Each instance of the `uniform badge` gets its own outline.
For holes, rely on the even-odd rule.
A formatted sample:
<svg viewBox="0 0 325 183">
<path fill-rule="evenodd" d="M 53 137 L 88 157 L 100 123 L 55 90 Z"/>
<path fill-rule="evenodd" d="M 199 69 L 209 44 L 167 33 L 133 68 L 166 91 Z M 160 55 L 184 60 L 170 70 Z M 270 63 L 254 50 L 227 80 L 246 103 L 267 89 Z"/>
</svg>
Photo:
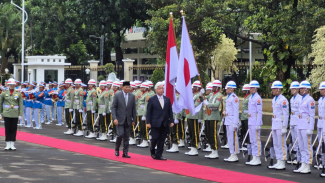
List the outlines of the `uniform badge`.
<svg viewBox="0 0 325 183">
<path fill-rule="evenodd" d="M 239 102 L 238 101 L 238 98 L 235 98 L 235 103 Z"/>
<path fill-rule="evenodd" d="M 15 94 L 14 97 L 17 101 L 18 98 L 18 94 Z"/>
<path fill-rule="evenodd" d="M 315 109 L 315 106 L 314 101 L 311 101 L 311 109 Z"/>
<path fill-rule="evenodd" d="M 257 101 L 257 105 L 261 105 L 261 99 L 258 99 Z"/>
<path fill-rule="evenodd" d="M 105 94 L 105 97 L 108 97 L 108 94 Z"/>
</svg>

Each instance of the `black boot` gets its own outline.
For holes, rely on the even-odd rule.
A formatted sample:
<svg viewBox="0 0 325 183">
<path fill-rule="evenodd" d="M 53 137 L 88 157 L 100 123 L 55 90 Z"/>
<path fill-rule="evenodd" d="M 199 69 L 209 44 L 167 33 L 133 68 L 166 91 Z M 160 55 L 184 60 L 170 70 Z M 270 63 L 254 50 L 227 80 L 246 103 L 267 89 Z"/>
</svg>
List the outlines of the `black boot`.
<svg viewBox="0 0 325 183">
<path fill-rule="evenodd" d="M 300 162 L 297 162 L 297 164 L 295 168 L 293 170 L 294 173 L 298 173 L 300 172 L 295 172 L 300 168 L 301 164 Z"/>
<path fill-rule="evenodd" d="M 269 167 L 274 165 L 273 159 L 270 159 L 270 163 L 267 167 L 268 169 Z M 273 169 L 274 169 L 274 168 L 273 167 Z"/>
<path fill-rule="evenodd" d="M 246 163 L 249 163 L 251 160 L 251 155 L 248 155 L 248 156 L 247 160 L 245 164 L 250 165 Z"/>
<path fill-rule="evenodd" d="M 320 172 L 320 177 L 325 177 L 325 168 L 323 168 L 321 174 Z"/>
</svg>

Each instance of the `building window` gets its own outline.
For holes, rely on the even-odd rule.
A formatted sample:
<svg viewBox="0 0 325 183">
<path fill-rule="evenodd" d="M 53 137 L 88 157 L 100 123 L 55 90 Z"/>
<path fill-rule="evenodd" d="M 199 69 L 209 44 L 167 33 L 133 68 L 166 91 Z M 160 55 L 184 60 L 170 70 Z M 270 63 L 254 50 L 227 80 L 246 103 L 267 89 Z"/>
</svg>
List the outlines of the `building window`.
<svg viewBox="0 0 325 183">
<path fill-rule="evenodd" d="M 44 62 L 44 59 L 41 59 L 41 62 Z"/>
<path fill-rule="evenodd" d="M 59 59 L 59 62 L 61 62 L 61 59 Z"/>
<path fill-rule="evenodd" d="M 124 54 L 134 54 L 138 53 L 138 48 L 136 47 L 132 47 L 130 48 L 126 48 L 123 50 Z"/>
<path fill-rule="evenodd" d="M 47 59 L 47 62 L 50 62 L 50 59 Z"/>
<path fill-rule="evenodd" d="M 58 70 L 44 70 L 44 78 L 45 76 L 44 80 L 46 83 L 56 81 L 58 81 Z"/>
<path fill-rule="evenodd" d="M 55 62 L 55 59 L 53 59 L 53 62 Z"/>
</svg>

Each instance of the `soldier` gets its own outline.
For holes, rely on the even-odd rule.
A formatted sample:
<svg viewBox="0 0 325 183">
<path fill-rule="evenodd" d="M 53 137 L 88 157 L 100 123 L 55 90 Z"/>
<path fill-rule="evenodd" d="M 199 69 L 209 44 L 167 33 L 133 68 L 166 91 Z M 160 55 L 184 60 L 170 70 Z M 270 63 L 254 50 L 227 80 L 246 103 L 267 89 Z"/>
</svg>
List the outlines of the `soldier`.
<svg viewBox="0 0 325 183">
<path fill-rule="evenodd" d="M 251 97 L 249 98 L 248 109 L 248 119 L 249 131 L 250 137 L 249 135 L 252 151 L 252 153 L 253 157 L 251 161 L 245 163 L 246 165 L 257 166 L 261 165 L 260 157 L 262 148 L 261 144 L 260 135 L 261 126 L 263 125 L 262 116 L 263 112 L 262 111 L 262 100 L 260 96 L 257 91 L 260 87 L 259 83 L 255 80 L 252 80 L 249 85 Z"/>
<path fill-rule="evenodd" d="M 76 133 L 72 135 L 80 137 L 84 135 L 83 132 L 83 119 L 82 117 L 83 107 L 84 109 L 83 104 L 84 94 L 83 90 L 81 86 L 82 82 L 80 79 L 76 79 L 74 83 L 76 88 L 74 91 L 73 106 L 74 111 L 75 115 L 76 127 L 77 133 Z"/>
<path fill-rule="evenodd" d="M 53 105 L 51 93 L 53 92 L 53 83 L 51 82 L 48 83 L 49 87 L 47 91 L 45 93 L 44 101 L 46 113 L 47 118 L 47 122 L 44 124 L 51 124 L 53 119 L 52 115 L 53 113 Z"/>
<path fill-rule="evenodd" d="M 57 120 L 57 101 L 53 102 L 53 111 L 54 117 L 52 118 Z M 55 80 L 53 83 L 53 92 L 54 90 L 57 96 L 59 90 L 58 85 L 58 84 Z"/>
<path fill-rule="evenodd" d="M 106 141 L 107 139 L 107 131 L 108 121 L 106 117 L 107 113 L 107 109 L 109 108 L 109 104 L 110 96 L 108 90 L 105 90 L 106 85 L 107 85 L 105 80 L 101 81 L 99 85 L 101 90 L 102 90 L 101 94 L 98 97 L 98 112 L 102 135 L 99 139 L 98 137 L 97 140 Z"/>
<path fill-rule="evenodd" d="M 145 108 L 145 103 L 148 92 L 149 86 L 145 81 L 144 83 L 142 83 L 140 87 L 141 93 L 138 93 L 137 108 L 137 116 L 139 116 L 140 122 L 139 127 L 140 125 L 140 136 L 142 140 L 142 143 L 136 146 L 144 148 L 149 146 L 148 142 L 149 138 L 148 130 L 146 125 Z"/>
<path fill-rule="evenodd" d="M 83 102 L 83 106 L 85 110 L 87 106 L 86 101 L 88 95 L 87 94 L 87 85 L 83 83 L 82 83 L 81 87 L 82 87 L 84 95 Z M 87 111 L 83 110 L 83 115 L 82 113 L 83 119 L 85 119 L 86 112 Z M 86 126 L 87 125 L 85 121 L 86 121 L 88 120 L 83 120 L 83 125 Z"/>
<path fill-rule="evenodd" d="M 175 113 L 173 110 L 174 126 L 172 127 L 170 127 L 170 133 L 171 143 L 172 145 L 170 149 L 166 150 L 167 152 L 174 153 L 178 153 L 179 151 L 179 143 L 181 139 L 179 138 L 183 137 L 179 135 L 179 129 L 181 125 L 179 122 L 182 121 L 182 112 L 178 113 Z M 177 101 L 179 98 L 179 93 L 176 89 L 176 95 Z M 175 84 L 175 89 L 176 87 L 176 82 Z M 183 148 L 185 145 L 184 143 L 184 145 Z"/>
<path fill-rule="evenodd" d="M 120 86 L 120 83 L 118 81 L 114 81 L 112 86 L 113 86 L 112 90 L 110 94 L 110 104 L 112 104 L 113 100 L 113 99 L 115 95 L 118 91 Z M 110 141 L 110 142 L 115 143 L 116 141 L 116 135 L 117 135 L 116 131 L 116 127 L 112 122 L 111 127 L 112 125 L 113 135 L 112 134 L 113 139 L 111 140 Z"/>
<path fill-rule="evenodd" d="M 65 86 L 67 89 L 66 95 L 65 98 L 65 118 L 66 124 L 68 128 L 68 131 L 64 132 L 64 134 L 70 135 L 74 133 L 72 129 L 72 121 L 73 115 L 72 117 L 73 107 L 73 102 L 72 102 L 74 95 L 74 90 L 72 86 L 70 85 L 73 83 L 71 79 L 69 77 L 65 82 Z"/>
<path fill-rule="evenodd" d="M 94 132 L 95 114 L 97 109 L 97 99 L 96 86 L 96 82 L 94 79 L 90 79 L 88 82 L 88 89 L 89 89 L 86 101 L 87 113 L 87 129 L 89 130 L 89 134 L 86 136 L 84 137 L 89 138 L 96 138 L 96 136 Z"/>
<path fill-rule="evenodd" d="M 275 96 L 272 101 L 273 114 L 272 119 L 272 132 L 273 146 L 277 162 L 276 164 L 272 166 L 268 166 L 269 169 L 284 170 L 285 168 L 285 162 L 287 154 L 286 135 L 289 115 L 288 102 L 288 100 L 281 94 L 283 87 L 282 83 L 279 81 L 274 81 L 271 87 L 273 95 Z"/>
<path fill-rule="evenodd" d="M 247 148 L 245 149 L 245 147 L 242 147 L 242 151 L 243 150 L 247 150 L 248 157 L 246 162 L 248 162 L 251 160 L 251 156 L 252 152 L 251 146 L 249 142 L 248 125 L 248 101 L 250 97 L 250 92 L 249 94 L 250 87 L 249 89 L 249 84 L 245 84 L 242 89 L 243 94 L 245 95 L 242 102 L 242 113 L 240 118 L 242 123 L 241 128 L 242 139 L 244 140 L 245 136 L 246 136 L 245 142 L 244 142 Z M 247 133 L 247 137 L 246 135 Z"/>
<path fill-rule="evenodd" d="M 201 123 L 203 118 L 201 110 L 195 114 L 193 116 L 192 113 L 188 110 L 186 110 L 186 116 L 188 125 L 188 129 L 190 134 L 191 140 L 190 151 L 189 151 L 184 154 L 191 156 L 198 156 L 198 152 L 200 140 L 199 131 L 199 123 Z M 193 96 L 194 106 L 196 107 L 200 105 L 203 101 L 202 95 L 204 94 L 204 90 L 205 89 L 201 90 L 201 85 L 200 81 L 195 81 L 192 86 Z"/>
<path fill-rule="evenodd" d="M 111 123 L 113 124 L 111 112 L 111 102 L 110 104 L 111 93 L 113 93 L 112 84 L 113 86 L 113 82 L 112 80 L 108 80 L 106 81 L 107 87 L 106 89 L 109 96 L 108 107 L 106 110 L 106 119 L 108 122 L 109 123 L 108 126 L 107 136 L 109 136 L 111 132 L 110 128 L 109 127 Z"/>
<path fill-rule="evenodd" d="M 42 129 L 40 114 L 40 112 L 42 109 L 42 102 L 44 99 L 44 85 L 40 84 L 39 86 L 39 90 L 35 92 L 34 93 L 35 98 L 36 98 L 33 105 L 33 110 L 35 122 L 35 126 L 34 129 Z"/>
<path fill-rule="evenodd" d="M 5 124 L 5 137 L 6 145 L 5 150 L 16 150 L 14 144 L 16 140 L 17 129 L 17 125 L 18 121 L 19 120 L 23 118 L 23 99 L 20 92 L 16 91 L 15 90 L 15 84 L 16 84 L 14 79 L 9 79 L 8 84 L 9 88 L 8 90 L 3 92 L 0 97 L 0 113 L 3 118 L 4 118 Z"/>
<path fill-rule="evenodd" d="M 28 128 L 33 127 L 32 118 L 33 105 L 34 95 L 33 96 L 34 90 L 34 85 L 32 84 L 30 84 L 28 90 L 25 92 L 26 100 L 25 104 L 26 108 L 26 114 L 27 124 L 28 125 L 24 126 Z"/>
<path fill-rule="evenodd" d="M 212 85 L 211 81 L 210 84 L 209 82 L 206 86 L 206 91 L 205 95 L 207 99 L 211 96 L 209 95 L 212 95 L 212 93 L 211 93 L 213 88 Z M 208 133 L 208 127 L 209 125 L 210 123 L 206 121 L 208 120 L 204 120 L 205 124 L 205 138 L 208 139 L 207 133 L 208 135 L 209 131 Z M 211 146 L 208 141 L 207 139 L 206 148 L 202 150 L 205 152 L 212 152 Z M 204 110 L 204 115 L 206 115 L 206 108 L 208 107 L 205 107 Z M 207 123 L 208 123 L 209 123 L 208 125 Z"/>
<path fill-rule="evenodd" d="M 292 140 L 293 150 L 295 152 L 296 156 L 296 160 L 292 159 L 289 161 L 286 162 L 289 163 L 296 163 L 297 165 L 294 170 L 298 170 L 300 168 L 301 164 L 301 159 L 300 152 L 298 148 L 298 143 L 294 143 L 297 141 L 298 133 L 298 131 L 297 126 L 299 118 L 298 116 L 299 112 L 299 107 L 302 97 L 299 93 L 299 82 L 295 81 L 293 81 L 290 86 L 292 97 L 290 100 L 290 106 L 291 110 L 290 119 L 290 127 Z"/>
<path fill-rule="evenodd" d="M 23 114 L 24 118 L 21 119 L 19 124 L 17 125 L 19 126 L 23 126 L 25 125 L 26 113 L 25 114 L 26 110 L 25 103 L 26 101 L 25 100 L 26 96 L 25 96 L 24 92 L 26 92 L 26 83 L 22 83 L 21 86 L 20 92 L 23 98 Z M 1 90 L 1 86 L 0 88 Z M 0 95 L 1 97 L 1 93 Z M 1 91 L 2 93 L 2 90 Z"/>
<path fill-rule="evenodd" d="M 225 123 L 227 130 L 227 138 L 229 146 L 230 156 L 230 157 L 226 159 L 224 159 L 224 161 L 231 162 L 238 162 L 238 157 L 237 155 L 239 152 L 238 129 L 240 125 L 239 118 L 239 100 L 235 93 L 234 95 L 234 90 L 236 87 L 236 83 L 233 81 L 229 81 L 226 86 L 225 88 L 228 95 L 226 101 L 226 106 L 224 116 L 225 114 Z"/>
<path fill-rule="evenodd" d="M 206 133 L 207 139 L 211 149 L 211 154 L 204 156 L 207 158 L 212 159 L 216 159 L 220 156 L 218 156 L 217 137 L 217 122 L 221 120 L 219 109 L 221 102 L 222 104 L 222 99 L 223 95 L 221 94 L 220 90 L 222 86 L 221 81 L 217 80 L 214 80 L 212 84 L 212 92 L 203 103 L 206 107 L 206 111 L 204 115 L 204 117 L 206 125 Z M 208 152 L 208 149 L 204 150 Z"/>
<path fill-rule="evenodd" d="M 62 121 L 63 123 L 64 111 L 65 103 L 64 99 L 66 95 L 66 92 L 64 83 L 62 83 L 59 85 L 58 100 L 56 106 L 57 104 L 57 114 L 58 124 L 55 125 L 60 126 L 64 125 L 63 124 Z"/>
<path fill-rule="evenodd" d="M 319 86 L 320 94 L 321 96 L 318 101 L 318 114 L 317 129 L 318 143 L 323 145 L 321 139 L 323 131 L 323 126 L 325 114 L 325 98 L 324 100 L 325 94 L 325 82 L 321 82 Z M 322 148 L 320 148 L 319 154 L 316 155 L 319 160 L 320 157 L 321 161 L 319 161 L 319 164 L 315 164 L 314 167 L 315 168 L 323 168 L 322 162 L 323 164 L 324 162 L 324 156 L 322 153 Z"/>
<path fill-rule="evenodd" d="M 315 118 L 315 102 L 313 98 L 309 95 L 309 91 L 311 87 L 310 83 L 307 81 L 302 81 L 299 86 L 300 90 L 300 94 L 302 95 L 302 99 L 299 106 L 299 116 L 298 114 L 299 119 L 297 127 L 298 129 L 298 146 L 300 151 L 301 157 L 301 161 L 302 165 L 301 166 L 298 170 L 294 170 L 294 172 L 303 174 L 307 174 L 311 173 L 310 166 L 312 162 L 313 156 L 313 150 L 312 145 L 311 143 L 314 126 Z"/>
<path fill-rule="evenodd" d="M 145 132 L 142 132 L 140 126 L 141 126 L 140 124 L 142 119 L 140 118 L 143 116 L 139 115 L 138 111 L 142 109 L 139 109 L 140 105 L 139 107 L 139 101 L 143 93 L 143 90 L 144 88 L 141 89 L 140 87 L 141 85 L 141 81 L 135 81 L 136 86 L 138 89 L 134 92 L 136 93 L 132 93 L 135 95 L 136 107 L 137 115 L 136 113 L 137 119 L 136 119 L 137 121 L 138 129 L 137 129 L 140 134 Z"/>
</svg>

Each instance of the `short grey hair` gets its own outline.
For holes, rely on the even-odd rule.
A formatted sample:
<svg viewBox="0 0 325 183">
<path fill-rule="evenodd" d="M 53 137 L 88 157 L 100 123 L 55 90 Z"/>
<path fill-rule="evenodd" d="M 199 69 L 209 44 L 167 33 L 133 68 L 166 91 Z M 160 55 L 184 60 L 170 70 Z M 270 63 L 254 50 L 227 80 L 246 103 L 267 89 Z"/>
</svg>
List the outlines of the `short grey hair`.
<svg viewBox="0 0 325 183">
<path fill-rule="evenodd" d="M 155 91 L 159 86 L 163 86 L 164 85 L 163 82 L 157 82 L 155 86 Z"/>
</svg>

